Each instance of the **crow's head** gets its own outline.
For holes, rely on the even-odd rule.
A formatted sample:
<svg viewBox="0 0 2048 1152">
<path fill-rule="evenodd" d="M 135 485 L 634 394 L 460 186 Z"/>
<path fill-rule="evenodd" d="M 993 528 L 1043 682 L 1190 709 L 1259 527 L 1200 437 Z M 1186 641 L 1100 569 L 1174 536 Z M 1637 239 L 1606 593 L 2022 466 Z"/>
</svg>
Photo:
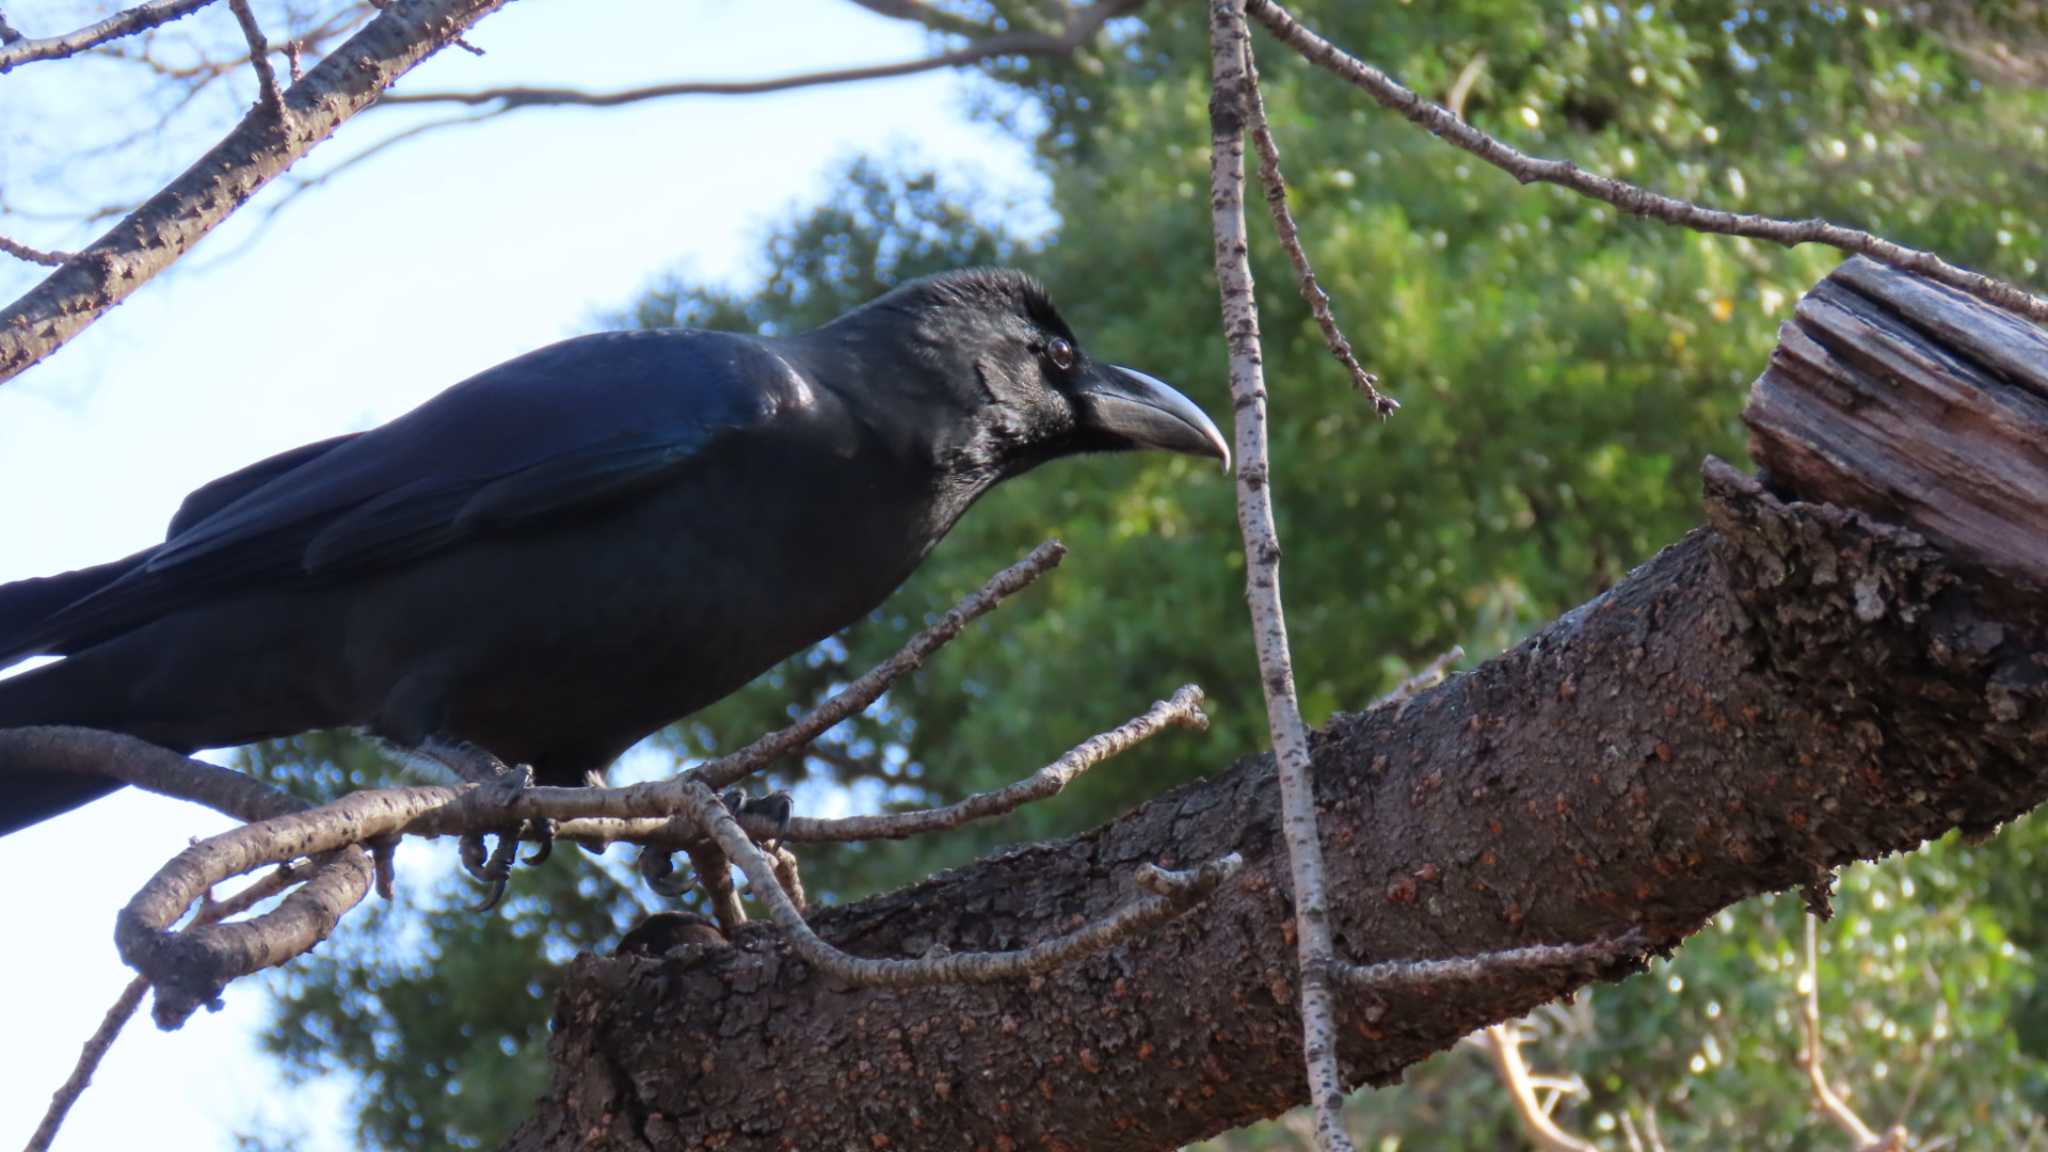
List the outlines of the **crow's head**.
<svg viewBox="0 0 2048 1152">
<path fill-rule="evenodd" d="M 1180 392 L 1141 372 L 1097 361 L 1087 353 L 1036 280 L 1018 271 L 975 268 L 914 281 L 841 318 L 828 329 L 904 366 L 919 400 L 953 415 L 953 426 L 939 439 L 943 457 L 959 473 L 994 478 L 1016 475 L 1052 458 L 1086 452 L 1158 449 L 1230 461 L 1226 440 L 1206 414 Z"/>
</svg>

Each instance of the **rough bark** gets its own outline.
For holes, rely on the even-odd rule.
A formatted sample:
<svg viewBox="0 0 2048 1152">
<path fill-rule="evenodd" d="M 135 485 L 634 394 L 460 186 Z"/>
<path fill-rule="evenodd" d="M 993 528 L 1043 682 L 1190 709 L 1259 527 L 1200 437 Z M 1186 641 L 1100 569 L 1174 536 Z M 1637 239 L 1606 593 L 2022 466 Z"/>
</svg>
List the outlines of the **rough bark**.
<svg viewBox="0 0 2048 1152">
<path fill-rule="evenodd" d="M 274 107 L 256 106 L 228 135 L 193 166 L 0 313 L 0 382 L 5 382 L 50 354 L 181 256 L 271 180 L 330 135 L 345 121 L 372 104 L 387 86 L 507 0 L 391 0 L 378 15 L 282 95 L 283 116 Z"/>
<path fill-rule="evenodd" d="M 1721 908 L 1759 892 L 1809 885 L 1840 864 L 1908 849 L 1955 828 L 1982 833 L 2048 798 L 2048 621 L 2042 568 L 1948 544 L 1801 496 L 1855 497 L 1857 486 L 1774 474 L 1775 493 L 1714 460 L 1706 466 L 1709 523 L 1507 654 L 1400 707 L 1335 718 L 1313 741 L 1338 952 L 1355 961 L 1455 956 L 1533 943 L 1587 941 L 1638 930 L 1656 948 L 1673 948 Z M 1026 983 L 897 991 L 844 987 L 804 967 L 770 926 L 749 926 L 726 945 L 690 944 L 657 957 L 580 957 L 557 1003 L 553 1088 L 510 1147 L 1165 1149 L 1281 1111 L 1305 1099 L 1287 873 L 1271 759 L 1257 758 L 1161 797 L 1086 836 L 1024 848 L 813 919 L 835 945 L 872 957 L 1024 946 L 1131 900 L 1133 869 L 1242 853 L 1245 868 L 1204 907 L 1119 948 Z M 1349 1078 L 1380 1083 L 1480 1026 L 1515 1015 L 1603 973 L 1506 970 L 1474 983 L 1341 997 L 1342 1058 Z M 1991 353 L 1882 303 L 1865 268 L 1836 276 L 1891 319 L 1860 336 L 1787 330 L 1836 350 L 1946 346 L 1948 388 L 2019 378 Z M 1986 425 L 1961 406 L 1884 426 L 1889 439 L 1976 434 Z M 2038 365 L 2039 332 L 2019 327 L 2017 362 Z M 1954 322 L 1987 306 L 1944 296 L 1937 313 Z M 2010 515 L 2040 515 L 2048 488 L 2039 488 Z M 1825 444 L 1827 420 L 1805 427 Z"/>
</svg>

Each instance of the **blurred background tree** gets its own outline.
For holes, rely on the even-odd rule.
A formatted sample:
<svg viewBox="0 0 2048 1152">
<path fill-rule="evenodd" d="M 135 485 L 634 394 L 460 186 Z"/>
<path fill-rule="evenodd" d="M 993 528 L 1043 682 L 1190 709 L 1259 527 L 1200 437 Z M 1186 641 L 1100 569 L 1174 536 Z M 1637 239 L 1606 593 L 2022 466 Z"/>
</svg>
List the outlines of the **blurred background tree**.
<svg viewBox="0 0 2048 1152">
<path fill-rule="evenodd" d="M 1637 223 L 1553 188 L 1521 188 L 1281 53 L 1270 53 L 1265 89 L 1308 245 L 1362 357 L 1406 407 L 1382 426 L 1326 354 L 1277 247 L 1256 242 L 1298 679 L 1311 722 L 1365 703 L 1454 642 L 1481 660 L 1592 595 L 1696 524 L 1701 457 L 1742 458 L 1741 401 L 1794 300 L 1836 260 Z M 1832 217 L 2039 287 L 2048 167 L 2048 21 L 2039 5 L 1567 5 L 1488 0 L 1372 5 L 1302 1 L 1301 18 L 1516 145 L 1731 209 Z M 810 812 L 939 802 L 1005 782 L 1190 680 L 1211 694 L 1212 733 L 1153 742 L 1047 804 L 939 840 L 858 846 L 806 858 L 813 899 L 853 899 L 999 847 L 1078 831 L 1264 744 L 1228 478 L 1183 459 L 1103 458 L 1037 474 L 993 493 L 880 613 L 643 747 L 624 770 L 649 774 L 745 741 L 858 673 L 997 567 L 1054 533 L 1074 549 L 1064 569 L 778 777 Z M 1051 224 L 1016 234 L 1031 206 L 999 205 L 899 157 L 851 159 L 838 193 L 776 228 L 762 249 L 760 287 L 744 294 L 680 278 L 650 288 L 603 324 L 800 331 L 913 276 L 962 265 L 1012 262 L 1034 270 L 1082 318 L 1091 351 L 1172 381 L 1213 411 L 1228 411 L 1207 222 L 1206 29 L 1200 6 L 1155 4 L 1116 24 L 1107 56 L 989 67 L 983 109 L 991 124 L 1032 138 L 1051 186 Z M 621 850 L 522 870 L 504 907 L 480 917 L 447 868 L 414 869 L 398 903 L 272 979 L 278 1011 L 267 1042 L 294 1075 L 352 1078 L 364 1145 L 389 1149 L 494 1145 L 522 1118 L 544 1079 L 548 1006 L 557 969 L 579 950 L 607 947 L 657 900 L 632 881 Z M 2048 993 L 2039 976 L 2048 827 L 2035 817 L 1976 847 L 1950 842 L 1845 875 L 1824 939 L 1821 978 L 1831 1071 L 1869 1119 L 1968 1148 L 2048 1147 Z M 1667 1147 L 1842 1148 L 1846 1140 L 1816 1116 L 1797 1058 L 1800 901 L 1780 896 L 1727 911 L 1671 961 L 1547 1016 L 1531 1062 L 1585 1082 L 1557 1116 L 1600 1148 L 1629 1147 L 1622 1121 L 1656 1125 Z M 1486 1063 L 1460 1049 L 1412 1071 L 1403 1087 L 1357 1093 L 1350 1112 L 1362 1148 L 1496 1149 L 1527 1143 Z M 392 770 L 348 738 L 317 736 L 252 750 L 252 767 L 317 795 L 365 785 Z M 1218 1139 L 1216 1149 L 1307 1146 L 1285 1123 Z"/>
</svg>

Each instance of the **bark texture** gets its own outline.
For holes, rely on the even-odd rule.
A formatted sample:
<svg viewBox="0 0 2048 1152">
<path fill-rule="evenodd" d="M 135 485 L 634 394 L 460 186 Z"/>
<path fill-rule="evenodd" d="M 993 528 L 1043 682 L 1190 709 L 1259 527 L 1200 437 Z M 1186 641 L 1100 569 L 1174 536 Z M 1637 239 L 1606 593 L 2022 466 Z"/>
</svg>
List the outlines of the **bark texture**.
<svg viewBox="0 0 2048 1152">
<path fill-rule="evenodd" d="M 2048 625 L 2043 572 L 1802 497 L 1854 497 L 1855 484 L 1797 486 L 1794 472 L 1774 473 L 1775 492 L 1713 460 L 1705 467 L 1709 523 L 1513 651 L 1398 708 L 1337 717 L 1313 739 L 1313 765 L 1339 956 L 1361 962 L 1468 955 L 1517 945 L 1588 941 L 1638 931 L 1656 948 L 1675 947 L 1719 909 L 1756 893 L 1812 884 L 1845 862 L 1908 849 L 1954 828 L 1982 832 L 2048 799 Z M 688 944 L 658 956 L 579 958 L 557 1003 L 554 1085 L 511 1148 L 1166 1149 L 1278 1112 L 1305 1100 L 1288 879 L 1271 758 L 1257 758 L 1166 795 L 1083 837 L 1031 846 L 812 919 L 835 945 L 871 957 L 1022 947 L 1130 902 L 1138 864 L 1183 865 L 1239 851 L 1246 864 L 1207 904 L 1118 948 L 1024 983 L 900 990 L 848 988 L 803 965 L 773 927 L 749 926 L 726 944 Z M 1509 970 L 1467 983 L 1339 996 L 1342 1060 L 1352 1080 L 1382 1082 L 1467 1033 L 1630 965 L 1599 972 Z M 1875 289 L 1858 289 L 1896 346 L 1944 344 L 1939 326 L 1895 312 Z M 1891 439 L 1972 434 L 1985 425 L 1962 406 L 1887 425 Z M 2018 377 L 1949 340 L 1948 388 Z M 1805 312 L 1786 342 L 1807 337 L 1847 355 L 1841 334 L 1813 336 Z M 1950 320 L 1987 306 L 1956 296 L 1937 310 Z"/>
</svg>

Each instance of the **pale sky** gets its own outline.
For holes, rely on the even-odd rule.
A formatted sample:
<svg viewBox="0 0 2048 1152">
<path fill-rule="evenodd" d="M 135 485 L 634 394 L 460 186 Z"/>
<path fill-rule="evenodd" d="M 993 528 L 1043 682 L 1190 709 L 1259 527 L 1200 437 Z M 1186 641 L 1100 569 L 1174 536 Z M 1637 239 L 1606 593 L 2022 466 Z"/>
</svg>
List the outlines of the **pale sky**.
<svg viewBox="0 0 2048 1152">
<path fill-rule="evenodd" d="M 113 558 L 156 540 L 182 495 L 210 478 L 299 443 L 382 422 L 479 369 L 581 329 L 672 269 L 743 286 L 756 274 L 757 238 L 790 207 L 817 199 L 834 164 L 862 151 L 913 155 L 1012 196 L 1044 200 L 1025 148 L 966 114 L 967 78 L 938 74 L 759 97 L 686 99 L 606 111 L 534 110 L 400 146 L 304 197 L 249 243 L 258 213 L 246 212 L 40 367 L 0 388 L 0 583 Z M 129 976 L 110 942 L 115 912 L 187 839 L 224 829 L 220 816 L 130 791 L 0 841 L 0 873 L 8 876 L 0 980 L 9 1000 L 0 1052 L 0 1147 L 24 1142 L 84 1041 Z M 676 78 L 748 77 L 909 57 L 924 47 L 918 31 L 835 0 L 524 0 L 485 20 L 472 37 L 486 57 L 450 51 L 420 67 L 403 86 L 444 88 L 525 82 L 605 88 Z M 316 1149 L 350 1147 L 343 1085 L 287 1090 L 252 1044 L 269 1000 L 254 984 L 227 990 L 227 1009 L 166 1035 L 138 1015 L 59 1137 L 57 1149 L 222 1149 L 272 1115 L 317 1135 Z M 29 65 L 0 79 L 0 196 L 50 206 L 63 194 L 53 157 L 19 155 L 30 126 L 8 118 L 89 101 L 61 63 Z M 373 113 L 349 124 L 299 171 L 311 173 L 374 142 L 402 122 Z M 35 35 L 73 27 L 87 7 L 70 0 L 6 4 L 9 21 Z M 0 232 L 54 247 L 77 240 L 0 214 Z M 11 299 L 42 274 L 0 256 L 0 293 Z M 223 5 L 191 19 L 231 20 Z"/>
</svg>

